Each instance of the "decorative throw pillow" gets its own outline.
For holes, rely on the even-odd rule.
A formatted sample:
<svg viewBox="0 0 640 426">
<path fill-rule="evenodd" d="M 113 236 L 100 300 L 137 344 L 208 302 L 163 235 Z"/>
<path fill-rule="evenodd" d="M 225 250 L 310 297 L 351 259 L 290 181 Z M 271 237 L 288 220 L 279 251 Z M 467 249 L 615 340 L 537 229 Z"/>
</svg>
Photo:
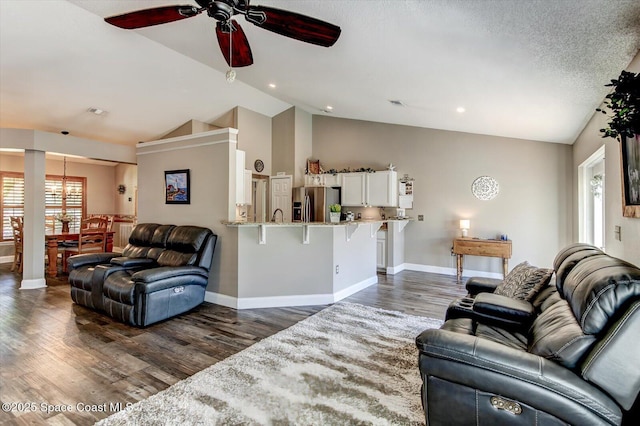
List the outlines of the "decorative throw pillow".
<svg viewBox="0 0 640 426">
<path fill-rule="evenodd" d="M 508 274 L 500 285 L 499 284 L 494 293 L 515 299 L 530 301 L 549 283 L 553 272 L 551 269 L 538 268 L 525 261 L 513 268 Z"/>
</svg>

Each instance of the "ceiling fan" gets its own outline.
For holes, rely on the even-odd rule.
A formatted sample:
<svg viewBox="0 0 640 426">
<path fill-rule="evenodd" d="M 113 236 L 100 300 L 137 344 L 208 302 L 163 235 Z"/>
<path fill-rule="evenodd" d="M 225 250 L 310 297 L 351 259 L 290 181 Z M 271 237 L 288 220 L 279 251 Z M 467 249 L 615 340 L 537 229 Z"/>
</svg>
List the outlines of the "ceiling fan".
<svg viewBox="0 0 640 426">
<path fill-rule="evenodd" d="M 216 20 L 216 34 L 221 51 L 230 67 L 243 67 L 253 64 L 252 52 L 245 34 L 238 22 L 231 18 L 237 14 L 243 14 L 247 21 L 257 26 L 281 35 L 309 43 L 325 47 L 330 47 L 336 42 L 341 32 L 340 27 L 324 21 L 289 11 L 265 6 L 249 6 L 250 0 L 195 0 L 200 7 L 185 5 L 166 6 L 140 10 L 106 18 L 105 22 L 124 29 L 134 29 L 157 25 L 193 17 L 206 11 L 208 16 Z"/>
</svg>

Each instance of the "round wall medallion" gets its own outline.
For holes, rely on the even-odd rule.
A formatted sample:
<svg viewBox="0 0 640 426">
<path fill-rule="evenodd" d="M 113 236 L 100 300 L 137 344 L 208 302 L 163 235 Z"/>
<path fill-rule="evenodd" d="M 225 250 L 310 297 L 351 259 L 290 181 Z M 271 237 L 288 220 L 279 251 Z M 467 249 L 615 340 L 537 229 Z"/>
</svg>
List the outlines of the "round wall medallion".
<svg viewBox="0 0 640 426">
<path fill-rule="evenodd" d="M 258 159 L 254 161 L 254 167 L 257 172 L 262 172 L 264 169 L 264 164 L 262 160 Z"/>
<path fill-rule="evenodd" d="M 489 176 L 480 176 L 474 180 L 471 187 L 473 195 L 477 198 L 481 200 L 490 200 L 494 198 L 498 195 L 499 191 L 499 185 L 497 181 L 493 178 Z"/>
</svg>

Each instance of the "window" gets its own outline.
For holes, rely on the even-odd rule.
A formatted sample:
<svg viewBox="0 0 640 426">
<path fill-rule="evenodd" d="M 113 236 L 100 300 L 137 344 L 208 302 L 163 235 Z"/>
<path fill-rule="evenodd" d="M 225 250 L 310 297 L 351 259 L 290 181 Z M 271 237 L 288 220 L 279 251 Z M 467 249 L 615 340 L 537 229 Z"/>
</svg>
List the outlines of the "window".
<svg viewBox="0 0 640 426">
<path fill-rule="evenodd" d="M 70 224 L 70 232 L 78 232 L 81 218 L 85 216 L 86 196 L 86 178 L 66 176 L 66 191 L 63 191 L 63 176 L 47 175 L 45 179 L 45 217 L 52 218 L 66 210 L 66 214 L 74 218 Z M 1 241 L 12 240 L 13 236 L 10 223 L 10 216 L 24 216 L 24 175 L 20 173 L 0 172 L 2 190 L 0 206 L 2 221 Z M 57 219 L 47 223 L 54 227 L 55 232 L 61 232 L 62 224 Z"/>
<path fill-rule="evenodd" d="M 1 207 L 2 209 L 2 230 L 1 241 L 13 240 L 13 234 L 10 219 L 11 216 L 24 216 L 24 179 L 22 173 L 8 173 L 2 172 L 2 178 Z"/>
<path fill-rule="evenodd" d="M 605 249 L 606 236 L 605 233 L 605 166 L 605 147 L 603 145 L 593 154 L 578 167 L 579 209 L 579 241 L 597 246 L 602 249 Z"/>
</svg>

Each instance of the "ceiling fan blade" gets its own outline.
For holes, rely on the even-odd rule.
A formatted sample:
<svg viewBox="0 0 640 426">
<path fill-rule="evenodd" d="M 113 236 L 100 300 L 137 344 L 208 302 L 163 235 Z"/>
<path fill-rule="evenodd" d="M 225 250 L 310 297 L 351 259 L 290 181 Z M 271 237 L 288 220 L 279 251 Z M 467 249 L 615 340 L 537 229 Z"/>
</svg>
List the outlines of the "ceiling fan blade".
<svg viewBox="0 0 640 426">
<path fill-rule="evenodd" d="M 244 67 L 253 64 L 252 52 L 246 36 L 240 25 L 234 20 L 224 22 L 220 21 L 217 22 L 216 31 L 219 45 L 225 59 L 231 68 L 239 67 Z M 232 51 L 231 54 L 232 64 L 230 58 L 230 46 Z"/>
<path fill-rule="evenodd" d="M 325 47 L 330 47 L 335 43 L 340 35 L 341 31 L 340 27 L 321 20 L 285 10 L 262 6 L 250 6 L 246 13 L 246 19 L 255 25 L 278 34 L 309 43 L 319 45 Z"/>
<path fill-rule="evenodd" d="M 104 20 L 108 23 L 123 29 L 134 29 L 162 24 L 196 16 L 204 10 L 188 5 L 176 5 L 174 6 L 167 6 L 140 10 L 115 16 L 105 18 Z"/>
</svg>

